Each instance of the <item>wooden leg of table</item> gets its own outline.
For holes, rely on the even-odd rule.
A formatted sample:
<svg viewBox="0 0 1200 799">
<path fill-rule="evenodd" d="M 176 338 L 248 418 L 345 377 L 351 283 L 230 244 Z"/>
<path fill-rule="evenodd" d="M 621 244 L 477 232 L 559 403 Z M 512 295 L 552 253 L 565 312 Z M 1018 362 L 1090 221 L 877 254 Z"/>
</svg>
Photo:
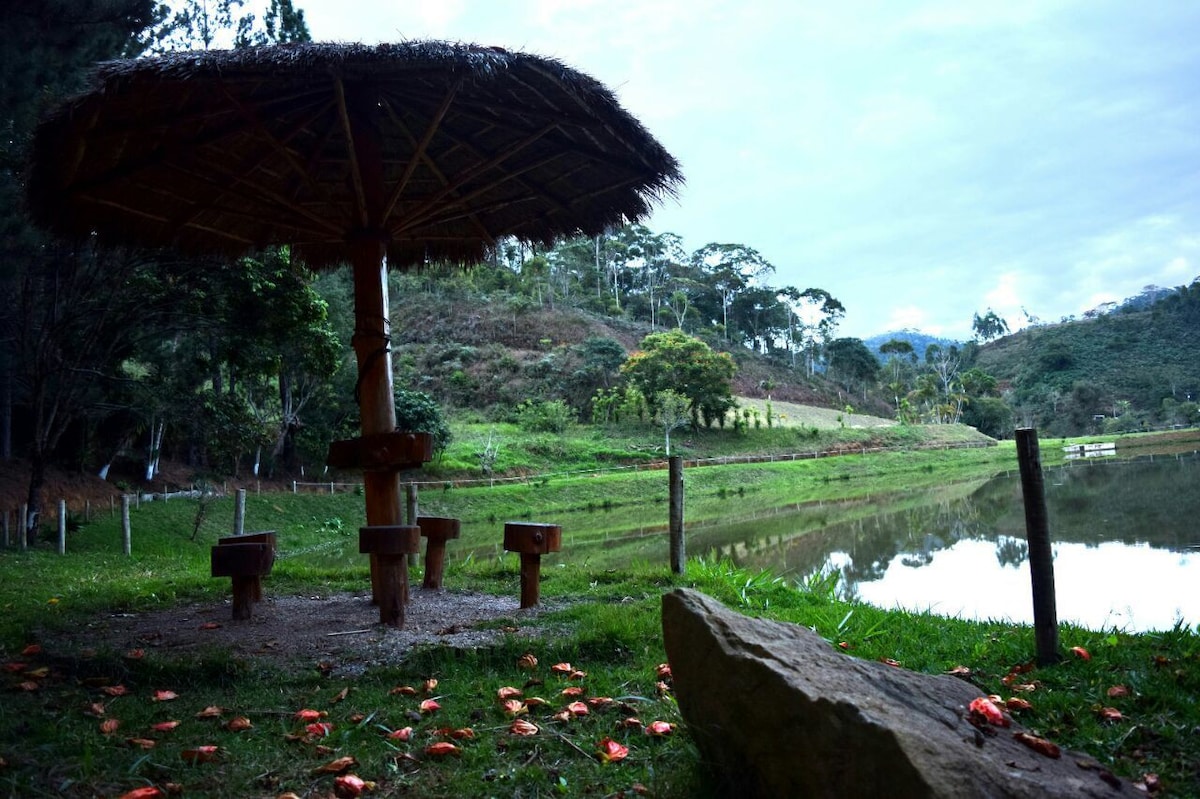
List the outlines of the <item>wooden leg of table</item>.
<svg viewBox="0 0 1200 799">
<path fill-rule="evenodd" d="M 521 588 L 520 608 L 529 608 L 538 605 L 540 590 L 540 554 L 523 554 L 521 556 L 520 578 Z"/>
</svg>

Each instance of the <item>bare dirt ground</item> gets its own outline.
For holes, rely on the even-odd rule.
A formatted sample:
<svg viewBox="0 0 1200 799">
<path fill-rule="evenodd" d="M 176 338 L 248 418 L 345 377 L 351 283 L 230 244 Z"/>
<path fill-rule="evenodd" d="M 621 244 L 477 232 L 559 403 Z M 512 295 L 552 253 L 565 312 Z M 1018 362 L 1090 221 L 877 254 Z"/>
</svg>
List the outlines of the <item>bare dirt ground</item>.
<svg viewBox="0 0 1200 799">
<path fill-rule="evenodd" d="M 138 649 L 176 659 L 222 649 L 235 656 L 315 665 L 324 671 L 350 676 L 368 667 L 399 663 L 417 645 L 442 645 L 458 648 L 475 648 L 491 645 L 506 635 L 524 635 L 526 623 L 549 606 L 520 610 L 517 596 L 506 597 L 463 591 L 412 589 L 403 629 L 379 624 L 379 609 L 371 604 L 369 595 L 272 596 L 268 585 L 250 620 L 232 620 L 230 603 L 194 603 L 143 613 L 109 613 L 71 631 L 49 634 L 43 640 L 61 649 L 79 651 L 104 647 L 124 654 Z"/>
</svg>

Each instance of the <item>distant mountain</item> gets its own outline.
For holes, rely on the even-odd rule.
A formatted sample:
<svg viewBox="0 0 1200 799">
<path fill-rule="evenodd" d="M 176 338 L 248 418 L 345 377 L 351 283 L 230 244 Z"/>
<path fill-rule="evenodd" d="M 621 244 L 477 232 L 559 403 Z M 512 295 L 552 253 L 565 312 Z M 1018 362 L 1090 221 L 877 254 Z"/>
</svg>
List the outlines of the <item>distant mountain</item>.
<svg viewBox="0 0 1200 799">
<path fill-rule="evenodd" d="M 908 342 L 919 359 L 923 358 L 927 348 L 931 344 L 936 344 L 941 347 L 946 348 L 952 345 L 962 347 L 963 343 L 952 339 L 934 336 L 913 329 L 905 329 L 876 335 L 864 340 L 864 345 L 882 361 L 887 359 L 880 352 L 880 347 L 892 340 L 900 340 Z"/>
</svg>

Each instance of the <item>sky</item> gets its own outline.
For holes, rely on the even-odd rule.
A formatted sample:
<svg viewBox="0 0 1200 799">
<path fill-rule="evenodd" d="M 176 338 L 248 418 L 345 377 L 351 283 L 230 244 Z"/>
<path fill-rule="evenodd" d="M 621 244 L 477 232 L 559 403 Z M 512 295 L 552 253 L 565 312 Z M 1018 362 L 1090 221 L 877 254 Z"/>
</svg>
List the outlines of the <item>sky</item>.
<svg viewBox="0 0 1200 799">
<path fill-rule="evenodd" d="M 770 285 L 825 288 L 848 309 L 838 334 L 862 338 L 906 328 L 961 340 L 970 338 L 973 315 L 992 309 L 1015 330 L 1033 321 L 1052 322 L 1140 293 L 1145 285 L 1179 286 L 1200 276 L 1200 8 L 1195 0 L 907 0 L 634 0 L 297 0 L 315 40 L 370 43 L 432 38 L 497 46 L 558 59 L 602 82 L 681 163 L 686 185 L 644 222 L 655 232 L 679 234 L 688 252 L 714 241 L 753 247 L 776 268 Z"/>
</svg>

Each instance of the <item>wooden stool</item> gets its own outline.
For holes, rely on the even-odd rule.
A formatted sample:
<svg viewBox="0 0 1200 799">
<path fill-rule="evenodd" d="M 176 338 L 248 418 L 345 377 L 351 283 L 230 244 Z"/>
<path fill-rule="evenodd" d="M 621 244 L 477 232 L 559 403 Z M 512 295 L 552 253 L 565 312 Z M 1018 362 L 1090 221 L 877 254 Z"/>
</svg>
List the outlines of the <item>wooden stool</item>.
<svg viewBox="0 0 1200 799">
<path fill-rule="evenodd" d="M 224 543 L 211 547 L 211 573 L 213 577 L 231 577 L 233 594 L 232 619 L 243 620 L 251 618 L 253 604 L 261 595 L 261 577 L 270 573 L 274 558 L 274 547 L 267 543 Z"/>
<path fill-rule="evenodd" d="M 427 539 L 423 588 L 428 589 L 441 589 L 442 583 L 444 560 L 447 541 L 459 538 L 461 525 L 460 520 L 452 518 L 418 516 L 417 521 L 422 536 Z"/>
<path fill-rule="evenodd" d="M 504 550 L 520 553 L 521 608 L 528 608 L 538 605 L 540 590 L 540 562 L 542 554 L 561 551 L 562 526 L 551 524 L 507 522 L 504 528 Z"/>
<path fill-rule="evenodd" d="M 277 536 L 275 531 L 263 531 L 222 537 L 218 538 L 218 546 L 246 543 L 266 544 L 270 546 L 272 554 L 272 564 L 276 548 Z M 260 576 L 254 582 L 253 586 L 254 590 L 253 600 L 258 603 L 262 598 L 262 581 Z M 268 574 L 271 569 L 268 567 Z"/>
<path fill-rule="evenodd" d="M 380 610 L 380 623 L 402 628 L 404 624 L 404 605 L 407 601 L 407 555 L 419 552 L 421 528 L 417 526 L 395 525 L 362 526 L 359 531 L 359 553 L 371 555 L 373 562 L 377 563 L 378 578 L 375 597 Z"/>
</svg>

